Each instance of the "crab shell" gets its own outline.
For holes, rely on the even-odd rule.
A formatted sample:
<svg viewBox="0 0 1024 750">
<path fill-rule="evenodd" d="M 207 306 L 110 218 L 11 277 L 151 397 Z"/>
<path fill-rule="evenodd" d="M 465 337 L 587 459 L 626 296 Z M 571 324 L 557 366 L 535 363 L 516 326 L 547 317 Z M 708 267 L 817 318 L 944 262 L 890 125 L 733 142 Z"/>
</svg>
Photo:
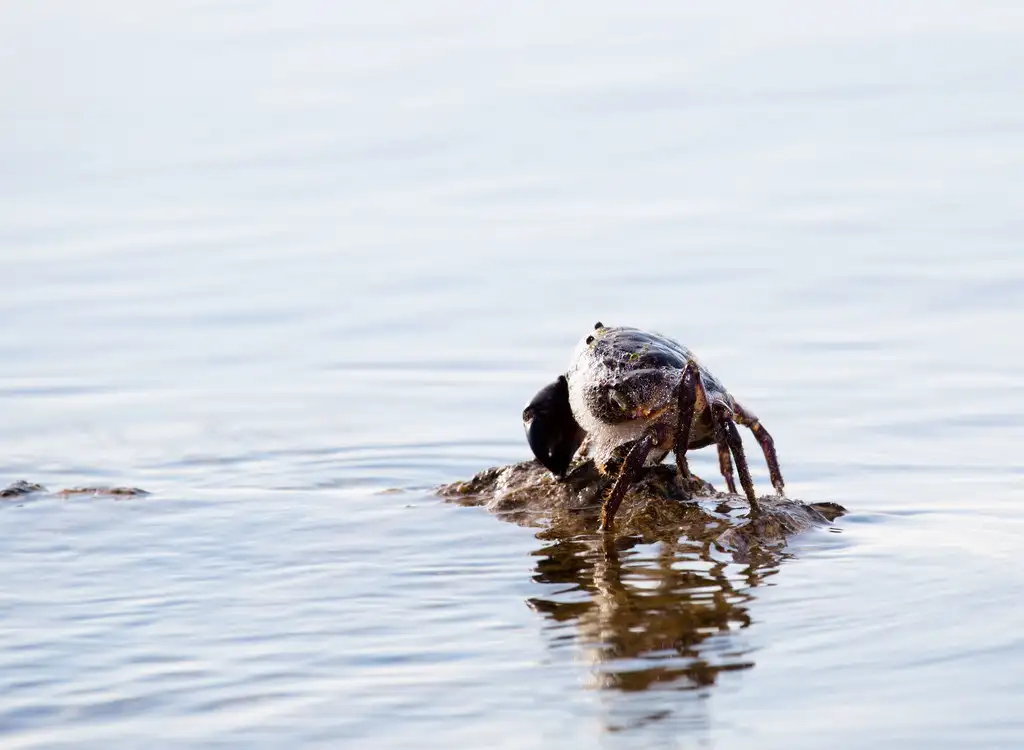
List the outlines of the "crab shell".
<svg viewBox="0 0 1024 750">
<path fill-rule="evenodd" d="M 590 446 L 599 465 L 607 461 L 618 447 L 635 440 L 654 422 L 663 422 L 674 426 L 678 417 L 678 386 L 686 362 L 697 359 L 690 350 L 666 336 L 629 327 L 600 327 L 581 340 L 574 351 L 567 374 L 571 410 L 577 421 L 590 438 Z M 698 403 L 691 428 L 690 444 L 696 447 L 713 443 L 712 426 L 700 418 L 706 409 Z M 718 380 L 701 366 L 698 373 L 710 401 L 723 401 L 732 407 L 732 399 Z M 660 462 L 672 447 L 669 443 L 651 452 L 646 460 L 649 465 Z"/>
<path fill-rule="evenodd" d="M 666 336 L 630 327 L 608 327 L 598 324 L 593 332 L 581 339 L 573 353 L 566 375 L 540 391 L 523 414 L 528 438 L 536 457 L 557 476 L 563 476 L 585 435 L 598 466 L 606 464 L 619 447 L 636 440 L 652 423 L 659 422 L 674 427 L 678 417 L 678 385 L 687 362 L 697 360 L 690 350 Z M 706 403 L 697 403 L 691 425 L 689 447 L 700 448 L 715 441 Z M 717 379 L 698 363 L 698 373 L 708 400 L 733 406 L 733 399 Z M 651 451 L 646 460 L 647 465 L 661 462 L 672 448 L 671 440 Z M 668 429 L 664 434 L 671 435 L 675 429 Z M 566 395 L 569 409 L 565 409 Z"/>
</svg>

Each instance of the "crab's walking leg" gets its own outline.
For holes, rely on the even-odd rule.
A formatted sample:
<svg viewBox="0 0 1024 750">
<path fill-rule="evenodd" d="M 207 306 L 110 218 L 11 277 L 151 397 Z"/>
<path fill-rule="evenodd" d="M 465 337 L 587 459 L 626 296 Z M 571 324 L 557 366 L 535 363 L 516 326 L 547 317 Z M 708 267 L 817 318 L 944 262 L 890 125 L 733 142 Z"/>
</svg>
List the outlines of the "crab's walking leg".
<svg viewBox="0 0 1024 750">
<path fill-rule="evenodd" d="M 729 493 L 736 494 L 736 489 L 727 433 L 717 416 L 698 373 L 696 380 L 697 399 L 702 407 L 707 409 L 710 413 L 714 439 L 717 445 L 721 473 L 726 482 Z"/>
<path fill-rule="evenodd" d="M 715 403 L 712 410 L 717 435 L 720 431 L 724 436 L 725 440 L 735 459 L 741 485 L 748 500 L 752 517 L 758 515 L 760 511 L 743 449 L 741 437 L 734 421 L 731 410 L 724 403 Z"/>
<path fill-rule="evenodd" d="M 784 483 L 772 437 L 759 421 L 755 414 L 738 403 L 734 403 L 735 409 L 736 421 L 750 429 L 759 443 L 766 460 L 772 484 L 779 496 L 784 496 Z"/>
<path fill-rule="evenodd" d="M 717 445 L 721 474 L 726 481 L 728 493 L 736 494 L 736 488 L 731 457 L 726 435 L 723 427 L 716 422 L 713 427 L 715 440 Z"/>
<path fill-rule="evenodd" d="M 694 384 L 695 400 L 701 411 L 707 409 L 711 417 L 712 432 L 715 436 L 715 442 L 718 447 L 718 465 L 722 472 L 726 487 L 732 495 L 736 495 L 736 482 L 732 476 L 732 459 L 729 455 L 729 446 L 728 437 L 722 424 L 716 417 L 714 408 L 708 396 L 708 392 L 700 379 L 700 373 L 695 371 Z M 686 370 L 690 369 L 690 364 L 697 365 L 691 361 L 686 364 Z"/>
<path fill-rule="evenodd" d="M 609 494 L 603 503 L 601 515 L 601 530 L 607 531 L 612 528 L 616 512 L 630 485 L 639 477 L 648 455 L 652 449 L 659 442 L 659 437 L 654 429 L 650 429 L 635 441 L 626 456 L 617 478 Z"/>
<path fill-rule="evenodd" d="M 697 383 L 699 379 L 696 361 L 690 360 L 685 367 L 680 380 L 678 395 L 678 421 L 675 434 L 674 451 L 676 459 L 678 476 L 685 481 L 691 480 L 691 476 L 685 455 L 689 444 L 689 439 L 697 398 Z"/>
</svg>

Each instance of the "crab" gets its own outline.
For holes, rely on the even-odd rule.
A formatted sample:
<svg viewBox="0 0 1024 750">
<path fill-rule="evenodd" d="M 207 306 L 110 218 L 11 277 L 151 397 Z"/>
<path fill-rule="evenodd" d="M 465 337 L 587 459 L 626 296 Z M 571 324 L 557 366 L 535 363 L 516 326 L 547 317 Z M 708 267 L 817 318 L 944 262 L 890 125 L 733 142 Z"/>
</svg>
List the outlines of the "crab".
<svg viewBox="0 0 1024 750">
<path fill-rule="evenodd" d="M 629 486 L 639 479 L 645 466 L 661 463 L 671 450 L 675 455 L 678 475 L 687 489 L 695 489 L 706 484 L 689 471 L 686 452 L 716 444 L 720 469 L 730 493 L 736 494 L 733 459 L 753 520 L 760 512 L 737 424 L 750 428 L 765 456 L 771 483 L 779 496 L 784 496 L 784 484 L 772 437 L 751 410 L 741 405 L 686 347 L 665 336 L 631 327 L 605 326 L 599 322 L 577 345 L 566 373 L 537 392 L 522 414 L 527 440 L 537 460 L 559 480 L 565 480 L 575 454 L 593 451 L 595 462 L 603 474 L 618 474 L 601 508 L 601 530 L 612 530 L 615 514 Z"/>
</svg>

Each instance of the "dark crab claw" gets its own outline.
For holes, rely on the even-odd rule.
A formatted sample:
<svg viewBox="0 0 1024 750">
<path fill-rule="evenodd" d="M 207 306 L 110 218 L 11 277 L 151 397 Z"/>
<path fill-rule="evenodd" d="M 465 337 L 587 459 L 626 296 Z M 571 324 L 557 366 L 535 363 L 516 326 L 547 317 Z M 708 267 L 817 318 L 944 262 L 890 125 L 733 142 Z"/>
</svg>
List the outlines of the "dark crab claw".
<svg viewBox="0 0 1024 750">
<path fill-rule="evenodd" d="M 564 478 L 573 457 L 583 441 L 585 433 L 574 418 L 570 407 L 568 385 L 565 376 L 560 376 L 556 381 L 544 387 L 537 393 L 523 412 L 523 420 L 529 444 L 537 460 L 558 478 Z"/>
</svg>

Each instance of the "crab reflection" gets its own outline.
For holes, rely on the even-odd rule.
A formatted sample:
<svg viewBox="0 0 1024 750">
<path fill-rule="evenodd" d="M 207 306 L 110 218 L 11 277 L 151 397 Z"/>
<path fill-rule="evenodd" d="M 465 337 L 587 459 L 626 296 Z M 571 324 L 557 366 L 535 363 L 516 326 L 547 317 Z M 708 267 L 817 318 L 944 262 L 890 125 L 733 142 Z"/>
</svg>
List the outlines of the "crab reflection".
<svg viewBox="0 0 1024 750">
<path fill-rule="evenodd" d="M 710 485 L 683 487 L 675 470 L 662 464 L 645 468 L 639 480 L 628 488 L 616 525 L 616 534 L 597 533 L 599 501 L 611 482 L 589 461 L 583 461 L 564 479 L 556 482 L 539 462 L 525 462 L 483 470 L 469 480 L 439 487 L 438 494 L 452 502 L 485 507 L 508 522 L 541 528 L 536 537 L 545 543 L 536 553 L 534 581 L 543 586 L 543 594 L 527 602 L 547 619 L 552 648 L 575 648 L 589 667 L 588 680 L 609 704 L 606 718 L 608 730 L 632 729 L 668 719 L 706 725 L 702 701 L 678 701 L 679 691 L 693 691 L 702 696 L 726 674 L 754 666 L 753 651 L 744 631 L 753 624 L 749 609 L 756 588 L 779 569 L 789 537 L 827 525 L 846 511 L 833 503 L 806 504 L 790 498 L 764 497 L 758 500 L 761 511 L 755 520 L 741 514 L 749 507 L 743 498 L 715 491 Z"/>
<path fill-rule="evenodd" d="M 528 604 L 551 621 L 553 634 L 570 624 L 575 626 L 575 635 L 567 639 L 582 649 L 583 660 L 591 665 L 591 687 L 629 692 L 664 687 L 680 690 L 705 688 L 715 684 L 721 673 L 749 669 L 755 664 L 741 631 L 752 624 L 748 606 L 753 597 L 752 589 L 776 571 L 777 554 L 741 565 L 725 559 L 717 559 L 711 545 L 685 541 L 665 542 L 645 549 L 609 547 L 596 538 L 577 538 L 555 539 L 534 553 L 538 558 L 534 580 L 555 588 L 551 595 L 529 599 Z"/>
</svg>

